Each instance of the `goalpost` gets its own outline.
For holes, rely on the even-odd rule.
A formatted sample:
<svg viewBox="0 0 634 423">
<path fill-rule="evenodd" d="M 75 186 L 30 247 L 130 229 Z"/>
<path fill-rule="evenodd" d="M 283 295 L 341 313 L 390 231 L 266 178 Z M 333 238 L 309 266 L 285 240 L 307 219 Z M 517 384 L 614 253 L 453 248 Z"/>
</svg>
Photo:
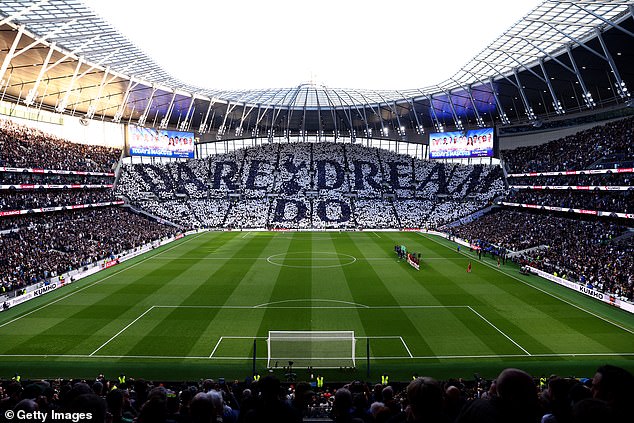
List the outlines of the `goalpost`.
<svg viewBox="0 0 634 423">
<path fill-rule="evenodd" d="M 267 367 L 286 367 L 292 362 L 292 366 L 298 368 L 305 368 L 309 367 L 324 368 L 355 367 L 355 342 L 354 331 L 269 331 L 267 342 L 268 346 L 267 361 Z"/>
</svg>

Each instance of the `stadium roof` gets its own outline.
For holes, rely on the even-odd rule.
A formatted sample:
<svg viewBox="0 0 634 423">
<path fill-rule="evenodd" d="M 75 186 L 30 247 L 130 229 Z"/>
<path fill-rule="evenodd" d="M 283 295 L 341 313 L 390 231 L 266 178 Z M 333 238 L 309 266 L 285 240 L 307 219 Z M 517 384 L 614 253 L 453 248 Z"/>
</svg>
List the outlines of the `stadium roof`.
<svg viewBox="0 0 634 423">
<path fill-rule="evenodd" d="M 629 101 L 633 73 L 634 5 L 627 1 L 545 1 L 501 35 L 454 74 L 436 85 L 402 90 L 334 89 L 315 84 L 304 84 L 296 87 L 249 90 L 229 90 L 193 86 L 170 75 L 143 52 L 78 0 L 0 1 L 0 43 L 4 56 L 0 74 L 3 84 L 2 98 L 70 113 L 145 125 L 169 126 L 215 133 L 217 137 L 261 135 L 273 131 L 279 134 L 317 132 L 351 136 L 372 133 L 377 136 L 417 139 L 424 128 L 479 126 L 546 119 L 567 113 Z"/>
</svg>

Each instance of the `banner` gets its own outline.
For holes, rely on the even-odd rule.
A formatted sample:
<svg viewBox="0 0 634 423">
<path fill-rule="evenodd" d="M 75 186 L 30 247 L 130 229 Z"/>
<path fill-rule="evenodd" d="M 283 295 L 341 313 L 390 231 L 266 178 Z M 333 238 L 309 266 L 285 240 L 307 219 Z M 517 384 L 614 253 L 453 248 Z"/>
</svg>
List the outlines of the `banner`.
<svg viewBox="0 0 634 423">
<path fill-rule="evenodd" d="M 26 168 L 4 167 L 0 167 L 0 172 L 23 173 L 50 174 L 75 175 L 98 176 L 108 176 L 113 177 L 116 175 L 112 172 L 101 172 L 79 171 L 61 170 L 57 170 L 37 168 Z"/>
<path fill-rule="evenodd" d="M 420 266 L 418 260 L 410 254 L 408 252 L 407 257 L 407 262 L 414 268 L 419 271 L 420 270 Z"/>
<path fill-rule="evenodd" d="M 554 211 L 565 212 L 588 215 L 593 215 L 605 217 L 616 217 L 630 219 L 634 219 L 634 214 L 630 213 L 626 213 L 614 212 L 591 210 L 572 208 L 565 208 L 553 206 L 538 205 L 532 204 L 523 204 L 500 201 L 495 203 L 497 205 L 504 205 L 504 206 L 545 210 Z"/>
<path fill-rule="evenodd" d="M 516 189 L 520 190 L 524 189 L 529 190 L 568 190 L 591 191 L 623 191 L 634 190 L 634 186 L 557 186 L 553 185 L 549 186 L 533 185 L 510 185 L 509 187 L 512 189 Z"/>
<path fill-rule="evenodd" d="M 104 269 L 106 269 L 116 265 L 120 263 L 119 259 L 115 259 L 113 260 L 106 260 L 101 264 L 101 268 Z"/>
<path fill-rule="evenodd" d="M 610 293 L 603 293 L 574 282 L 558 277 L 533 267 L 527 266 L 530 272 L 550 281 L 557 283 L 557 284 L 577 291 L 585 295 L 596 299 L 603 302 L 622 309 L 634 314 L 634 304 L 622 301 Z"/>
<path fill-rule="evenodd" d="M 526 177 L 549 176 L 556 176 L 575 175 L 598 174 L 626 173 L 634 173 L 634 168 L 619 168 L 617 169 L 593 169 L 574 171 L 558 171 L 536 172 L 510 174 L 506 175 L 510 178 L 517 177 Z"/>
<path fill-rule="evenodd" d="M 68 210 L 91 208 L 119 205 L 123 205 L 125 201 L 120 200 L 116 201 L 96 203 L 64 206 L 50 207 L 32 209 L 16 210 L 0 211 L 0 217 L 5 217 L 17 215 L 32 214 L 46 213 L 55 211 Z"/>
<path fill-rule="evenodd" d="M 15 184 L 13 185 L 0 185 L 0 190 L 23 190 L 46 189 L 93 189 L 112 188 L 114 184 L 67 184 L 63 185 L 53 184 Z"/>
</svg>

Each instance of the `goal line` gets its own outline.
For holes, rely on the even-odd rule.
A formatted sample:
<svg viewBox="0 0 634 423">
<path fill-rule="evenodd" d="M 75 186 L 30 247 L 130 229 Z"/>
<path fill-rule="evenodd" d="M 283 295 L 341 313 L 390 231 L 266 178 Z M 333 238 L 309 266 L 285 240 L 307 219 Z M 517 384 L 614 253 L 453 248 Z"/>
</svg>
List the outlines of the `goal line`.
<svg viewBox="0 0 634 423">
<path fill-rule="evenodd" d="M 327 368 L 356 367 L 356 339 L 353 331 L 269 331 L 267 339 L 267 367 L 272 368 L 271 364 L 300 368 L 314 367 Z"/>
</svg>

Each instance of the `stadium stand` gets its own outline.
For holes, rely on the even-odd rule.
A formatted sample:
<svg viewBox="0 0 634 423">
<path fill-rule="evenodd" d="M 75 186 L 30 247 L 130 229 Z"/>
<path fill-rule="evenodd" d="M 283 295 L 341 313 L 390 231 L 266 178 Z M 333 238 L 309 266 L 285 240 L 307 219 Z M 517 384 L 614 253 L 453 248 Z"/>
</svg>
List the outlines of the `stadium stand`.
<svg viewBox="0 0 634 423">
<path fill-rule="evenodd" d="M 391 228 L 437 226 L 459 219 L 484 207 L 505 192 L 502 170 L 495 166 L 434 163 L 387 151 L 354 144 L 316 143 L 294 143 L 290 144 L 267 144 L 183 163 L 124 165 L 116 192 L 144 210 L 188 228 L 199 227 L 320 229 L 331 228 Z M 194 203 L 196 198 L 195 213 L 187 211 Z M 187 183 L 182 180 L 183 173 L 187 175 Z M 204 205 L 209 200 L 213 205 Z"/>
<path fill-rule="evenodd" d="M 122 150 L 72 143 L 36 129 L 5 120 L 0 120 L 0 211 L 9 214 L 0 220 L 0 270 L 1 280 L 0 293 L 6 293 L 69 271 L 75 270 L 109 257 L 116 257 L 124 252 L 175 234 L 176 228 L 160 224 L 147 218 L 117 207 L 107 207 L 69 211 L 52 211 L 62 208 L 115 202 L 116 198 L 113 191 L 114 176 L 113 171 Z M 37 210 L 38 214 L 12 215 L 14 211 L 28 211 Z M 160 186 L 153 186 L 158 192 Z M 66 173 L 47 173 L 61 171 Z"/>
<path fill-rule="evenodd" d="M 551 273 L 555 273 L 594 289 L 615 295 L 620 298 L 628 300 L 634 299 L 634 276 L 631 271 L 634 265 L 634 245 L 622 245 L 612 241 L 628 232 L 628 227 L 607 220 L 584 220 L 541 213 L 532 213 L 507 210 L 499 210 L 467 224 L 451 228 L 450 233 L 457 237 L 469 240 L 475 244 L 484 246 L 493 245 L 515 252 L 521 252 L 536 247 L 545 246 L 545 248 L 523 253 L 515 259 L 522 264 L 527 264 Z"/>
<path fill-rule="evenodd" d="M 100 172 L 112 172 L 114 164 L 118 161 L 122 150 L 98 146 L 73 143 L 43 132 L 37 129 L 16 123 L 8 120 L 0 119 L 0 166 L 7 167 L 33 168 Z"/>
<path fill-rule="evenodd" d="M 197 383 L 152 382 L 141 379 L 110 380 L 99 374 L 94 380 L 6 380 L 0 382 L 0 413 L 22 410 L 46 413 L 92 413 L 92 422 L 178 422 L 187 423 L 210 422 L 294 422 L 309 421 L 375 423 L 428 422 L 436 423 L 517 422 L 521 423 L 560 422 L 580 423 L 591 422 L 622 423 L 630 421 L 629 399 L 634 393 L 634 377 L 626 369 L 604 364 L 588 377 L 582 378 L 552 376 L 537 378 L 519 369 L 505 368 L 493 381 L 476 376 L 471 380 L 453 379 L 438 381 L 430 377 L 414 377 L 410 383 L 374 384 L 356 380 L 348 383 L 328 384 L 317 388 L 314 382 L 281 383 L 273 374 L 263 377 L 258 381 L 248 380 L 222 383 L 213 379 L 202 379 Z"/>
<path fill-rule="evenodd" d="M 631 117 L 582 131 L 570 136 L 537 146 L 522 147 L 502 152 L 509 173 L 537 172 L 542 171 L 557 171 L 612 168 L 617 167 L 631 167 L 634 160 L 634 148 L 631 141 L 634 136 L 634 118 Z"/>
<path fill-rule="evenodd" d="M 87 265 L 109 257 L 113 258 L 128 250 L 134 249 L 150 242 L 174 235 L 177 229 L 162 225 L 118 207 L 110 207 L 81 211 L 67 211 L 36 216 L 16 217 L 2 219 L 2 228 L 13 230 L 0 236 L 0 272 L 3 276 L 1 292 L 8 292 Z"/>
</svg>

